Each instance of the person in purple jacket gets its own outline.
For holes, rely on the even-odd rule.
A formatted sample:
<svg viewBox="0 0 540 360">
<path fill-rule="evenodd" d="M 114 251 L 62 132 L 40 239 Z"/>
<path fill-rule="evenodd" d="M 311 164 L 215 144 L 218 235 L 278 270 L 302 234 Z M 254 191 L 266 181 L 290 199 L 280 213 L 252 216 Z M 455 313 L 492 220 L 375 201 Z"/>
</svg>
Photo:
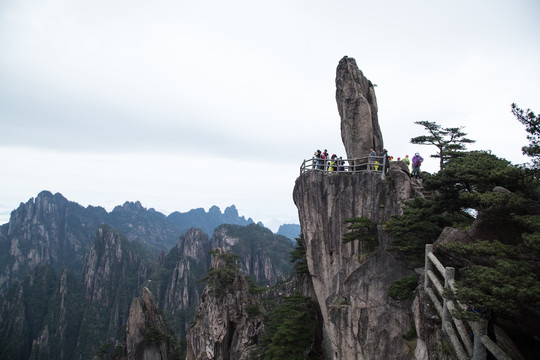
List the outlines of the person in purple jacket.
<svg viewBox="0 0 540 360">
<path fill-rule="evenodd" d="M 415 153 L 415 155 L 412 159 L 412 163 L 413 169 L 411 176 L 414 178 L 418 179 L 420 176 L 420 169 L 421 163 L 425 160 L 418 154 L 420 153 Z"/>
</svg>

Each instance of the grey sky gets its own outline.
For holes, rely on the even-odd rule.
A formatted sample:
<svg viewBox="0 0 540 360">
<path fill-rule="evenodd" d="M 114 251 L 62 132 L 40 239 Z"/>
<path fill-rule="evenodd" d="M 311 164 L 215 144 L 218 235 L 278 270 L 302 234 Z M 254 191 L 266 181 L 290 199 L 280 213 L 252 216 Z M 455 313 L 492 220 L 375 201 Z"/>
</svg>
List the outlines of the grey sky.
<svg viewBox="0 0 540 360">
<path fill-rule="evenodd" d="M 538 1 L 257 1 L 78 1 L 48 0 L 26 2 L 6 0 L 0 3 L 0 155 L 2 170 L 0 181 L 0 224 L 8 221 L 10 211 L 42 190 L 57 192 L 83 205 L 101 205 L 109 210 L 125 201 L 141 201 L 143 206 L 167 213 L 201 207 L 236 205 L 240 213 L 272 227 L 284 222 L 298 222 L 291 194 L 302 161 L 319 148 L 344 156 L 335 97 L 335 69 L 343 55 L 354 57 L 363 72 L 375 85 L 385 146 L 395 158 L 418 151 L 427 159 L 424 170 L 437 171 L 437 161 L 428 158 L 435 148 L 410 145 L 409 139 L 423 132 L 413 121 L 430 120 L 445 126 L 464 126 L 469 137 L 478 141 L 472 149 L 487 149 L 515 163 L 527 161 L 519 149 L 526 143 L 525 132 L 509 111 L 512 102 L 540 113 L 540 100 L 537 89 L 540 78 L 539 22 L 540 8 Z"/>
</svg>

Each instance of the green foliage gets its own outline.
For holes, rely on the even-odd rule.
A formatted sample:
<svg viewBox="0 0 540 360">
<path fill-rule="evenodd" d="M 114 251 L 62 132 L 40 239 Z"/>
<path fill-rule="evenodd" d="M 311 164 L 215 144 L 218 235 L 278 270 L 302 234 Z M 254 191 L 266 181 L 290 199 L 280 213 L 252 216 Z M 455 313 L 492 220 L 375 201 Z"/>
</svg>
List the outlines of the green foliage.
<svg viewBox="0 0 540 360">
<path fill-rule="evenodd" d="M 307 274 L 309 273 L 306 254 L 306 250 L 304 246 L 301 238 L 296 238 L 296 245 L 295 249 L 291 253 L 290 257 L 292 262 L 294 263 L 294 267 L 295 273 L 300 274 Z"/>
<path fill-rule="evenodd" d="M 418 284 L 416 274 L 411 274 L 395 281 L 391 284 L 387 290 L 387 295 L 392 298 L 398 300 L 404 300 L 409 298 L 412 294 L 416 288 Z"/>
<path fill-rule="evenodd" d="M 146 330 L 145 331 L 143 337 L 144 342 L 148 343 L 149 344 L 159 345 L 162 341 L 166 340 L 167 338 L 166 334 L 161 331 L 157 328 L 153 326 L 149 326 L 144 329 Z"/>
<path fill-rule="evenodd" d="M 279 305 L 271 312 L 268 326 L 263 336 L 261 337 L 259 350 L 261 358 L 265 360 L 280 360 L 284 359 L 293 360 L 316 359 L 320 358 L 320 354 L 317 350 L 319 344 L 315 344 L 315 338 L 317 323 L 317 316 L 315 305 L 310 298 L 299 295 L 294 295 L 283 298 L 283 303 Z"/>
<path fill-rule="evenodd" d="M 465 144 L 474 143 L 475 141 L 464 137 L 468 135 L 460 130 L 464 127 L 450 128 L 444 128 L 434 122 L 424 121 L 418 121 L 414 123 L 423 126 L 429 134 L 416 137 L 410 140 L 412 144 L 431 145 L 437 146 L 438 154 L 431 155 L 431 157 L 440 159 L 440 169 L 443 169 L 446 164 L 450 159 L 454 159 L 462 156 L 463 152 L 466 148 Z"/>
<path fill-rule="evenodd" d="M 224 253 L 219 253 L 212 249 L 211 253 L 214 257 L 218 257 L 223 264 L 222 267 L 208 269 L 206 281 L 211 290 L 211 293 L 216 297 L 222 297 L 232 291 L 234 282 L 237 277 L 242 275 L 240 269 L 238 262 L 239 256 L 230 252 Z"/>
<path fill-rule="evenodd" d="M 540 251 L 540 214 L 539 216 L 537 211 L 535 215 L 514 215 L 515 220 L 519 222 L 525 229 L 524 233 L 522 234 L 522 238 L 525 245 L 526 246 L 536 251 Z"/>
<path fill-rule="evenodd" d="M 522 153 L 532 158 L 533 165 L 532 166 L 533 169 L 540 169 L 540 116 L 536 115 L 529 108 L 525 111 L 517 107 L 518 106 L 514 103 L 510 106 L 512 106 L 512 113 L 516 116 L 517 120 L 526 126 L 526 131 L 530 134 L 526 136 L 529 141 L 529 146 L 522 146 Z"/>
<path fill-rule="evenodd" d="M 442 248 L 464 255 L 489 256 L 504 257 L 517 256 L 517 248 L 514 246 L 502 244 L 502 243 L 496 240 L 494 241 L 478 240 L 472 243 L 459 243 L 455 242 L 451 243 L 441 244 Z"/>
<path fill-rule="evenodd" d="M 372 253 L 378 244 L 377 235 L 377 225 L 371 220 L 365 217 L 357 217 L 355 218 L 348 218 L 344 220 L 344 224 L 349 224 L 347 228 L 348 232 L 344 234 L 342 241 L 344 243 L 348 243 L 357 240 L 360 242 L 360 252 L 362 255 Z"/>
<path fill-rule="evenodd" d="M 253 277 L 249 276 L 250 275 L 245 275 L 244 277 L 249 287 L 249 293 L 253 295 L 255 295 L 263 293 L 267 290 L 267 288 L 258 286 L 256 285 L 254 280 Z"/>
<path fill-rule="evenodd" d="M 458 211 L 468 208 L 479 210 L 485 209 L 495 205 L 510 204 L 519 205 L 517 195 L 529 197 L 536 192 L 537 183 L 526 177 L 524 170 L 513 166 L 507 161 L 487 152 L 481 151 L 474 151 L 461 158 L 453 160 L 442 170 L 425 181 L 424 187 L 429 190 L 436 190 L 438 194 L 437 198 L 441 207 L 448 211 Z M 497 186 L 502 186 L 514 194 L 493 193 L 493 189 Z"/>
<path fill-rule="evenodd" d="M 262 311 L 260 307 L 256 304 L 254 304 L 246 306 L 246 312 L 248 315 L 249 316 L 257 316 L 262 314 Z"/>
<path fill-rule="evenodd" d="M 429 200 L 422 198 L 416 198 L 408 203 L 402 215 L 397 216 L 393 216 L 391 220 L 385 224 L 385 229 L 393 238 L 393 245 L 408 261 L 411 268 L 422 266 L 424 262 L 424 258 L 425 244 L 432 243 L 437 239 L 444 227 L 452 225 L 452 217 L 448 216 L 444 216 L 434 200 Z"/>
<path fill-rule="evenodd" d="M 483 308 L 496 312 L 502 316 L 513 318 L 518 317 L 522 311 L 540 312 L 540 280 L 526 261 L 506 259 L 497 259 L 493 266 L 473 265 L 460 269 L 460 279 L 457 283 L 458 291 L 457 295 L 461 302 L 471 304 L 471 307 L 478 309 Z"/>
</svg>

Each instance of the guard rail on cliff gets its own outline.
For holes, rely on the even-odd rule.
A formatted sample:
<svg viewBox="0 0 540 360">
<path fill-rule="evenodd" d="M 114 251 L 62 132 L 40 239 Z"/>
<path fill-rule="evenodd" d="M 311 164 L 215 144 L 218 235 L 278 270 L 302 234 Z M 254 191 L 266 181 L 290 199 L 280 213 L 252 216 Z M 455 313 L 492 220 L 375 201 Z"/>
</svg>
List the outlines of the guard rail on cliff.
<svg viewBox="0 0 540 360">
<path fill-rule="evenodd" d="M 455 274 L 455 269 L 451 267 L 444 267 L 433 253 L 433 244 L 427 244 L 425 255 L 425 278 L 424 287 L 425 291 L 430 297 L 442 320 L 442 329 L 449 339 L 459 360 L 485 360 L 487 356 L 486 348 L 497 360 L 511 360 L 511 358 L 498 347 L 487 335 L 487 321 L 482 319 L 477 321 L 465 321 L 454 318 L 452 314 L 458 308 L 464 310 L 468 308 L 456 300 L 449 298 L 444 293 L 444 289 L 450 289 L 455 294 L 456 290 L 454 282 Z M 469 335 L 472 331 L 473 341 Z M 442 279 L 444 286 L 440 283 Z"/>
<path fill-rule="evenodd" d="M 386 172 L 386 156 L 370 156 L 366 157 L 353 159 L 324 159 L 313 157 L 314 158 L 304 160 L 300 169 L 300 174 L 310 171 L 315 171 L 332 174 L 343 173 L 349 174 L 361 172 L 375 172 L 380 173 L 383 180 Z"/>
</svg>

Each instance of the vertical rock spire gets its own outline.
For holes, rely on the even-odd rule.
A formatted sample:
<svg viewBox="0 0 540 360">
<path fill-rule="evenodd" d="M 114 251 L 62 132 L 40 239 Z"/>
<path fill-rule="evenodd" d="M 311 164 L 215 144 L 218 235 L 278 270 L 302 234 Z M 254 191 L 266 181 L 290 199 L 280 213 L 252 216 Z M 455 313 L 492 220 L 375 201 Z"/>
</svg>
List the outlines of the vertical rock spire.
<svg viewBox="0 0 540 360">
<path fill-rule="evenodd" d="M 364 75 L 357 65 L 355 59 L 344 56 L 339 63 L 336 72 L 336 98 L 338 109 L 341 119 L 341 134 L 343 143 L 347 154 L 347 158 L 352 159 L 366 157 L 372 147 L 379 154 L 383 148 L 383 143 L 382 134 L 379 126 L 377 113 L 378 111 L 374 88 L 373 84 Z"/>
</svg>

